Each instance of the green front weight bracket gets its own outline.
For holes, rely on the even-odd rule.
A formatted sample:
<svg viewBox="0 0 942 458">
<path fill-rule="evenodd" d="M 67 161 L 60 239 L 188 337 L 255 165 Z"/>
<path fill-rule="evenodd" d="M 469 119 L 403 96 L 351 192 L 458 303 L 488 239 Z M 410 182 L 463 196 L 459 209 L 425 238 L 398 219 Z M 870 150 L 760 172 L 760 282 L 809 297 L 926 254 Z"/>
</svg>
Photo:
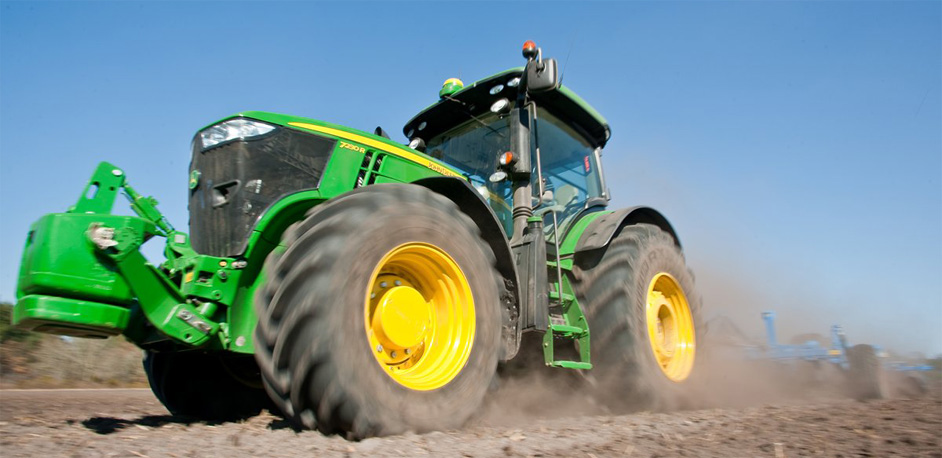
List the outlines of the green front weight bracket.
<svg viewBox="0 0 942 458">
<path fill-rule="evenodd" d="M 219 325 L 200 314 L 195 307 L 187 303 L 176 287 L 160 272 L 153 266 L 149 264 L 139 249 L 154 228 L 154 223 L 141 218 L 125 218 L 121 226 L 115 227 L 93 224 L 89 227 L 88 236 L 99 252 L 113 261 L 121 275 L 126 279 L 138 301 L 141 311 L 149 321 L 168 337 L 190 345 L 197 346 L 204 344 L 219 331 Z"/>
<path fill-rule="evenodd" d="M 103 161 L 96 169 L 77 202 L 67 213 L 47 215 L 34 225 L 25 252 L 18 293 L 17 321 L 24 326 L 43 327 L 74 335 L 105 336 L 123 332 L 134 341 L 144 339 L 142 323 L 144 318 L 165 336 L 189 346 L 200 346 L 219 333 L 222 326 L 206 317 L 216 309 L 206 303 L 193 305 L 165 273 L 149 264 L 139 249 L 145 241 L 156 235 L 183 241 L 179 243 L 169 243 L 166 252 L 169 263 L 185 264 L 199 261 L 203 258 L 190 249 L 185 234 L 177 232 L 157 209 L 155 199 L 139 195 L 127 182 L 122 169 Z M 137 216 L 120 216 L 110 214 L 116 198 L 123 190 Z"/>
</svg>

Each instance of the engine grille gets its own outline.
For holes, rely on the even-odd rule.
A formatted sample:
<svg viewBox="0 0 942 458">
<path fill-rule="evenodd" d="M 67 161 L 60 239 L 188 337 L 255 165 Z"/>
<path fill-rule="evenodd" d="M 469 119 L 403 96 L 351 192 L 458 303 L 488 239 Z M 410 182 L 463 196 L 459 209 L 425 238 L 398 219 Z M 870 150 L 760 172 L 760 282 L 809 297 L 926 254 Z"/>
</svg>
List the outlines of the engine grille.
<svg viewBox="0 0 942 458">
<path fill-rule="evenodd" d="M 191 246 L 199 253 L 212 256 L 235 256 L 244 253 L 250 233 L 265 210 L 282 196 L 298 191 L 317 188 L 336 141 L 290 129 L 280 128 L 263 137 L 245 141 L 237 141 L 201 152 L 199 144 L 195 142 L 190 169 L 191 177 L 194 170 L 199 172 L 198 184 L 190 193 L 188 206 Z"/>
</svg>

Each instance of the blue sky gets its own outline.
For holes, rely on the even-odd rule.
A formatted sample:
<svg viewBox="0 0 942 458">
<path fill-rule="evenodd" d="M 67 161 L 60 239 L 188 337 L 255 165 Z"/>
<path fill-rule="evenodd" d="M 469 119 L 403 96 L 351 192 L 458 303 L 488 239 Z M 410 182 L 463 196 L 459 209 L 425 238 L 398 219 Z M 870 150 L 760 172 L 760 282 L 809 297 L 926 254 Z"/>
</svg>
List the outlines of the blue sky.
<svg viewBox="0 0 942 458">
<path fill-rule="evenodd" d="M 710 316 L 727 315 L 750 333 L 761 334 L 760 310 L 777 309 L 782 333 L 827 332 L 831 323 L 843 324 L 851 341 L 876 343 L 902 351 L 942 352 L 942 2 L 463 2 L 459 3 L 171 2 L 0 2 L 0 265 L 0 300 L 13 301 L 21 247 L 30 223 L 46 212 L 62 211 L 74 202 L 98 160 L 108 160 L 124 168 L 137 190 L 155 196 L 175 226 L 186 227 L 186 188 L 190 141 L 197 128 L 244 109 L 298 114 L 371 131 L 379 124 L 401 142 L 404 121 L 435 100 L 443 80 L 457 75 L 468 82 L 523 63 L 519 50 L 524 40 L 533 39 L 563 66 L 564 83 L 594 105 L 610 122 L 614 134 L 603 156 L 615 207 L 648 203 L 665 213 L 678 230 Z"/>
</svg>

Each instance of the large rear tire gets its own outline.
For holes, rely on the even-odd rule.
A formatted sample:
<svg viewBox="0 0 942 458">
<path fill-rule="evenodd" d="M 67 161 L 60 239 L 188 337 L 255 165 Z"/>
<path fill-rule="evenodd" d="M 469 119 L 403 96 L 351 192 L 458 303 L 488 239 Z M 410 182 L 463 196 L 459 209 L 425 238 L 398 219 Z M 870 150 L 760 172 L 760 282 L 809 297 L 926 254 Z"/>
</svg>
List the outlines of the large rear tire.
<svg viewBox="0 0 942 458">
<path fill-rule="evenodd" d="M 693 276 L 686 266 L 683 254 L 670 235 L 652 224 L 638 224 L 622 228 L 607 247 L 578 257 L 574 273 L 577 298 L 583 306 L 590 328 L 592 358 L 599 396 L 605 397 L 608 405 L 624 408 L 669 409 L 683 406 L 694 374 L 695 360 L 702 328 L 700 299 L 695 290 Z"/>
<path fill-rule="evenodd" d="M 462 425 L 479 407 L 495 373 L 500 343 L 501 316 L 498 289 L 500 282 L 493 255 L 474 222 L 448 199 L 416 185 L 382 184 L 359 189 L 314 208 L 307 218 L 288 229 L 283 237 L 284 253 L 273 252 L 266 262 L 266 284 L 255 299 L 259 319 L 255 334 L 256 354 L 269 393 L 288 418 L 300 426 L 357 438 L 403 432 L 453 428 Z"/>
<path fill-rule="evenodd" d="M 153 393 L 172 415 L 203 421 L 224 421 L 244 419 L 258 414 L 263 409 L 272 409 L 272 403 L 262 386 L 256 365 L 251 356 L 227 355 L 195 351 L 177 352 L 161 352 L 145 351 L 143 366 Z"/>
</svg>

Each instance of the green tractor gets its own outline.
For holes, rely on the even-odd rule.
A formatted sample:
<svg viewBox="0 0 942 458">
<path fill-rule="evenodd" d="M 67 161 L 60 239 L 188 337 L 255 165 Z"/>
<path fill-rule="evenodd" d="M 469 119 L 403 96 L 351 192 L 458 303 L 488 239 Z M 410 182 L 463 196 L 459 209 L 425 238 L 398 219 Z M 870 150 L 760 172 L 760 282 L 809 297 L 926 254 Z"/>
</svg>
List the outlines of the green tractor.
<svg viewBox="0 0 942 458">
<path fill-rule="evenodd" d="M 394 142 L 379 128 L 372 134 L 316 120 L 263 112 L 247 112 L 228 117 L 199 131 L 194 138 L 189 176 L 189 234 L 177 230 L 157 211 L 155 199 L 137 194 L 119 167 L 101 162 L 76 204 L 65 212 L 45 215 L 30 228 L 22 261 L 13 320 L 21 329 L 97 339 L 122 334 L 145 351 L 144 365 L 154 394 L 175 415 L 208 420 L 244 418 L 267 408 L 279 411 L 297 426 L 354 438 L 459 427 L 480 407 L 500 365 L 524 354 L 540 354 L 547 366 L 592 373 L 584 389 L 659 406 L 676 402 L 688 391 L 702 328 L 700 302 L 677 235 L 663 215 L 648 207 L 606 210 L 610 198 L 599 159 L 611 132 L 604 118 L 558 80 L 557 63 L 528 41 L 522 50 L 527 64 L 464 86 L 456 78 L 446 81 L 437 101 L 404 125 L 409 147 Z M 139 247 L 154 235 L 167 239 L 161 265 L 148 264 Z M 112 214 L 117 193 L 124 191 L 137 217 Z"/>
</svg>

